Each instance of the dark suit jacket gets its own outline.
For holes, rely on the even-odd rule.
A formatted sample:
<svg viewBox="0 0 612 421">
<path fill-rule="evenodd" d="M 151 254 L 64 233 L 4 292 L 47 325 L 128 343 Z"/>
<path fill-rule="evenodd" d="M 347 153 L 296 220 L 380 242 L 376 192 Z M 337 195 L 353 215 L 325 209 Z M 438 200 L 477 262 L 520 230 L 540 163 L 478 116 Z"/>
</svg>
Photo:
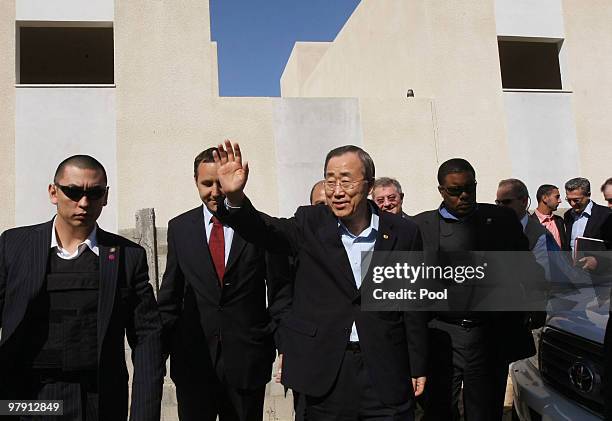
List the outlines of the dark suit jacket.
<svg viewBox="0 0 612 421">
<path fill-rule="evenodd" d="M 292 295 L 288 260 L 285 256 L 268 254 L 261 248 L 247 242 L 235 231 L 224 275 L 224 287 L 221 289 L 207 243 L 204 222 L 203 207 L 200 206 L 174 218 L 168 223 L 168 253 L 167 264 L 158 298 L 158 304 L 162 315 L 166 350 L 171 356 L 171 376 L 177 385 L 200 383 L 211 383 L 215 381 L 214 361 L 217 357 L 218 343 L 222 343 L 222 352 L 227 382 L 235 388 L 252 389 L 265 385 L 271 379 L 271 366 L 275 356 L 274 334 L 277 326 L 276 321 L 289 306 Z M 266 307 L 266 284 L 270 306 Z"/>
<path fill-rule="evenodd" d="M 529 251 L 528 239 L 523 233 L 522 226 L 514 213 L 510 210 L 489 204 L 480 203 L 472 218 L 475 218 L 475 251 Z M 530 331 L 525 323 L 525 314 L 517 312 L 507 312 L 500 314 L 490 315 L 495 317 L 488 334 L 491 339 L 490 343 L 494 344 L 502 359 L 509 362 L 514 361 L 531 356 L 535 354 L 535 348 L 532 336 Z M 413 218 L 420 228 L 423 236 L 425 251 L 436 252 L 440 251 L 440 217 L 439 210 L 435 209 L 418 214 Z M 534 259 L 533 264 L 537 265 Z"/>
<path fill-rule="evenodd" d="M 152 289 L 148 281 L 148 272 L 145 250 L 133 242 L 98 228 L 97 239 L 99 248 L 100 276 L 98 315 L 98 380 L 100 420 L 126 420 L 128 408 L 128 374 L 125 361 L 124 338 L 126 333 L 131 348 L 134 371 L 132 386 L 130 420 L 159 420 L 164 367 L 161 351 L 161 322 Z M 0 325 L 1 329 L 0 348 L 0 392 L 19 397 L 21 380 L 25 378 L 22 367 L 13 372 L 11 368 L 17 366 L 24 341 L 28 335 L 27 326 L 22 322 L 32 301 L 44 286 L 51 240 L 52 221 L 43 224 L 7 230 L 0 237 Z"/>
<path fill-rule="evenodd" d="M 594 238 L 612 242 L 612 210 L 605 206 L 599 205 L 593 202 L 592 210 L 584 231 L 582 235 L 583 237 Z M 573 210 L 570 209 L 564 213 L 564 218 L 566 229 L 566 236 L 568 243 L 571 241 L 572 228 L 575 221 L 572 214 Z"/>
<path fill-rule="evenodd" d="M 427 336 L 426 319 L 422 313 L 384 312 L 361 311 L 361 292 L 356 286 L 350 264 L 338 230 L 338 220 L 326 205 L 299 207 L 292 219 L 273 218 L 256 211 L 247 198 L 240 210 L 230 212 L 223 206 L 218 213 L 244 237 L 272 251 L 286 253 L 297 257 L 293 302 L 291 311 L 281 322 L 284 355 L 282 380 L 286 386 L 311 396 L 322 396 L 331 390 L 340 368 L 350 336 L 352 324 L 356 323 L 363 357 L 377 394 L 384 403 L 395 404 L 414 398 L 410 378 L 426 375 Z M 379 251 L 392 250 L 422 250 L 422 240 L 416 224 L 399 216 L 379 211 L 379 230 L 374 249 Z"/>
</svg>

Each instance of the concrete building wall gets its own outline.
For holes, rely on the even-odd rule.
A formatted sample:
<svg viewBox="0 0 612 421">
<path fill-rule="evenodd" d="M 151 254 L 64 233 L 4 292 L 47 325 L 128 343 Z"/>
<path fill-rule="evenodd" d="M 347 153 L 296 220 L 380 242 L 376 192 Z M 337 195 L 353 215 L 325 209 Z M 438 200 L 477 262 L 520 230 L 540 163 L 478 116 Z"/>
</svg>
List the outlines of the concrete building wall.
<svg viewBox="0 0 612 421">
<path fill-rule="evenodd" d="M 192 159 L 193 152 L 206 142 L 204 129 L 214 123 L 208 107 L 215 83 L 212 54 L 213 48 L 210 37 L 209 6 L 207 1 L 191 0 L 181 3 L 181 8 L 172 2 L 135 0 L 126 1 L 116 0 L 115 5 L 115 75 L 117 95 L 117 164 L 120 175 L 119 186 L 119 228 L 132 227 L 135 209 L 154 206 L 164 202 L 163 191 L 173 199 L 179 191 L 170 181 L 181 174 L 185 163 Z M 177 205 L 190 202 L 188 196 L 179 198 Z M 165 211 L 162 220 L 168 216 Z"/>
<path fill-rule="evenodd" d="M 113 21 L 114 7 L 113 0 L 55 0 L 51 1 L 47 0 L 20 0 L 16 2 L 16 19 L 26 21 L 30 20 L 49 21 Z"/>
<path fill-rule="evenodd" d="M 305 81 L 312 73 L 324 55 L 331 45 L 329 42 L 296 42 L 293 48 L 280 80 L 281 92 L 281 97 L 295 97 L 302 96 L 301 92 L 301 88 Z"/>
<path fill-rule="evenodd" d="M 0 62 L 0 154 L 2 161 L 0 168 L 0 197 L 2 197 L 2 205 L 0 209 L 0 232 L 14 226 L 15 220 L 15 89 L 15 23 L 15 0 L 2 0 L 0 4 L 0 49 L 3 53 Z"/>
<path fill-rule="evenodd" d="M 283 98 L 274 101 L 273 128 L 277 161 L 278 199 L 280 208 L 278 214 L 285 217 L 292 216 L 298 206 L 309 204 L 309 194 L 314 183 L 324 178 L 323 170 L 326 153 L 336 147 L 347 144 L 363 146 L 358 99 L 321 99 Z"/>
<path fill-rule="evenodd" d="M 115 93 L 113 88 L 85 88 L 21 87 L 16 89 L 15 134 L 15 201 L 18 212 L 15 218 L 15 225 L 27 225 L 42 222 L 51 218 L 55 211 L 48 198 L 47 187 L 52 181 L 56 166 L 67 156 L 80 153 L 92 155 L 104 165 L 108 175 L 109 193 L 109 200 L 99 220 L 99 224 L 105 229 L 116 231 L 118 218 L 118 178 L 116 160 L 116 132 Z"/>
<path fill-rule="evenodd" d="M 347 97 L 397 99 L 406 99 L 407 89 L 413 89 L 416 98 L 431 99 L 431 109 L 418 117 L 430 121 L 437 140 L 439 162 L 458 155 L 470 159 L 476 166 L 480 179 L 497 179 L 509 176 L 511 170 L 506 137 L 505 117 L 500 75 L 494 2 L 471 0 L 458 3 L 421 1 L 408 2 L 395 0 L 363 0 L 301 88 L 301 95 L 308 97 Z M 492 194 L 495 190 L 487 190 L 487 194 Z"/>
<path fill-rule="evenodd" d="M 504 96 L 506 108 L 510 156 L 512 163 L 512 173 L 513 177 L 519 178 L 526 183 L 532 198 L 532 203 L 535 207 L 535 194 L 539 185 L 546 183 L 561 186 L 569 179 L 580 173 L 580 166 L 576 136 L 576 130 L 570 93 L 532 92 L 506 92 Z"/>
<path fill-rule="evenodd" d="M 497 34 L 503 36 L 538 37 L 553 38 L 564 38 L 564 24 L 563 17 L 562 0 L 540 0 L 536 1 L 528 0 L 495 0 L 495 10 Z"/>
<path fill-rule="evenodd" d="M 375 162 L 377 177 L 386 176 L 398 179 L 405 194 L 403 207 L 405 212 L 413 215 L 427 209 L 437 206 L 441 200 L 436 188 L 437 184 L 436 180 L 438 156 L 438 147 L 432 117 L 432 101 L 428 99 L 415 98 L 410 101 L 399 99 L 369 99 L 360 98 L 360 106 L 364 143 L 364 147 L 370 154 Z"/>
<path fill-rule="evenodd" d="M 612 159 L 610 110 L 612 110 L 612 70 L 612 58 L 609 53 L 612 49 L 612 25 L 612 5 L 609 1 L 601 0 L 589 1 L 588 5 L 579 0 L 563 0 L 563 6 L 566 38 L 568 69 L 573 91 L 573 106 L 580 160 L 580 173 L 572 176 L 580 175 L 591 179 L 594 200 L 602 202 L 599 187 L 604 180 L 612 175 Z"/>
</svg>

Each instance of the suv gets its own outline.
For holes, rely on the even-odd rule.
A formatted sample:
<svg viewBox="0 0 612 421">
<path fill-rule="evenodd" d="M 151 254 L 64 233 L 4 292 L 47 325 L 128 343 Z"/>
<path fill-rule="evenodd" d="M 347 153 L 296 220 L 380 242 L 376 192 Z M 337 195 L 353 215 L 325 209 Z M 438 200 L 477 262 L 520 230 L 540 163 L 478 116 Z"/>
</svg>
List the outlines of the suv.
<svg viewBox="0 0 612 421">
<path fill-rule="evenodd" d="M 514 393 L 514 418 L 523 421 L 558 420 L 601 421 L 603 417 L 602 375 L 603 371 L 603 344 L 610 303 L 610 288 L 587 288 L 572 296 L 564 298 L 566 304 L 572 302 L 576 304 L 571 310 L 550 310 L 545 327 L 534 332 L 538 351 L 536 356 L 513 363 L 510 369 Z"/>
</svg>

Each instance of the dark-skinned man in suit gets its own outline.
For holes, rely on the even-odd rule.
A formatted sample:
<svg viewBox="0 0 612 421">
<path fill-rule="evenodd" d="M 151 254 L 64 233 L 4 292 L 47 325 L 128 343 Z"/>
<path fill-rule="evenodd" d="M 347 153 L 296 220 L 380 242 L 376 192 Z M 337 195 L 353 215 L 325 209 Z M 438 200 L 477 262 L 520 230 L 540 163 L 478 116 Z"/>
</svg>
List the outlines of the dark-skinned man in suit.
<svg viewBox="0 0 612 421">
<path fill-rule="evenodd" d="M 430 325 L 431 351 L 429 385 L 425 398 L 425 419 L 429 421 L 446 420 L 459 420 L 459 400 L 463 389 L 464 418 L 468 421 L 480 420 L 488 421 L 501 420 L 509 363 L 533 355 L 535 351 L 533 340 L 521 314 L 494 312 L 480 312 L 450 308 L 454 311 L 433 313 Z M 416 215 L 414 219 L 419 226 L 423 235 L 425 250 L 453 264 L 458 264 L 457 259 L 463 259 L 466 251 L 529 251 L 528 242 L 521 225 L 512 211 L 489 204 L 476 203 L 476 173 L 471 164 L 463 158 L 453 158 L 441 164 L 438 171 L 438 189 L 443 201 L 439 208 Z"/>
<path fill-rule="evenodd" d="M 131 348 L 134 370 L 132 382 L 130 420 L 159 420 L 163 375 L 163 364 L 161 344 L 161 322 L 148 276 L 145 250 L 138 245 L 98 227 L 96 221 L 107 202 L 108 190 L 106 172 L 98 161 L 88 155 L 77 155 L 66 159 L 58 167 L 53 182 L 48 188 L 50 200 L 57 207 L 57 214 L 50 222 L 7 230 L 0 239 L 0 399 L 63 400 L 63 420 L 126 420 L 128 412 L 128 373 L 125 360 L 124 345 L 125 333 Z"/>
<path fill-rule="evenodd" d="M 296 258 L 299 263 L 295 277 L 292 309 L 281 321 L 284 354 L 282 380 L 285 385 L 304 395 L 306 400 L 306 417 L 309 421 L 330 420 L 414 420 L 414 396 L 421 394 L 425 386 L 427 343 L 426 325 L 422 314 L 405 312 L 375 312 L 361 311 L 361 252 L 422 249 L 420 234 L 415 224 L 396 215 L 378 211 L 374 203 L 367 200 L 374 178 L 374 164 L 369 155 L 359 147 L 349 145 L 337 148 L 329 152 L 325 161 L 324 170 L 327 205 L 299 207 L 292 219 L 273 218 L 256 211 L 244 193 L 249 167 L 244 164 L 239 146 L 226 140 L 225 145 L 219 145 L 215 160 L 218 166 L 219 179 L 227 196 L 225 206 L 219 209 L 221 217 L 248 239 L 272 251 L 283 252 Z"/>
</svg>

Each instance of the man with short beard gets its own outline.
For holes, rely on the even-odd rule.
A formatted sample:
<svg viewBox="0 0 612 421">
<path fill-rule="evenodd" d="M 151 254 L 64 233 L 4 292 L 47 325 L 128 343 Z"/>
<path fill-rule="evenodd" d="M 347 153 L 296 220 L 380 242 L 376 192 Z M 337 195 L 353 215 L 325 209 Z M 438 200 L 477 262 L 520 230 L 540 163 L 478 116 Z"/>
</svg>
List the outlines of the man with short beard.
<svg viewBox="0 0 612 421">
<path fill-rule="evenodd" d="M 568 252 L 570 249 L 566 234 L 563 218 L 554 214 L 561 202 L 559 189 L 555 185 L 545 184 L 539 187 L 536 194 L 536 198 L 538 205 L 531 217 L 537 220 L 541 224 L 550 232 L 560 249 Z"/>
</svg>

